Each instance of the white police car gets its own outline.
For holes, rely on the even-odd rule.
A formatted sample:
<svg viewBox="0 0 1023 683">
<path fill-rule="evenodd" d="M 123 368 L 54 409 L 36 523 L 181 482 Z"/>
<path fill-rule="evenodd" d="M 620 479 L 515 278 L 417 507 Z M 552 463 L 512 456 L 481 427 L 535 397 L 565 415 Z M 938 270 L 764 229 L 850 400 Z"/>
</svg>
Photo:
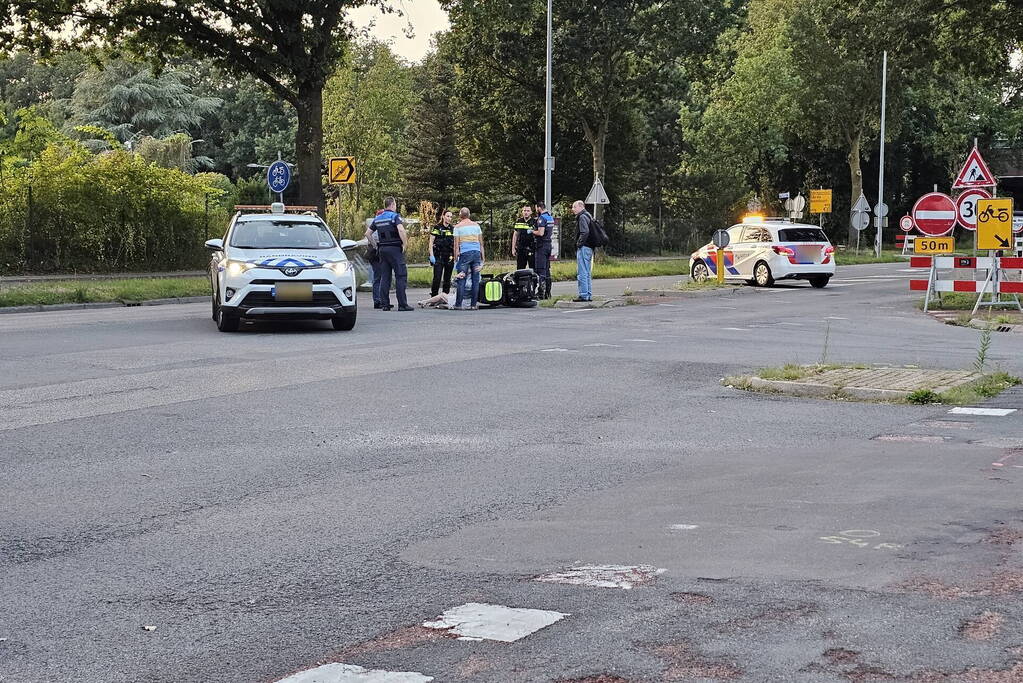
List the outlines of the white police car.
<svg viewBox="0 0 1023 683">
<path fill-rule="evenodd" d="M 770 287 L 779 279 L 807 279 L 814 288 L 824 288 L 835 273 L 834 248 L 821 228 L 813 225 L 793 223 L 786 219 L 747 217 L 743 222 L 728 229 L 729 243 L 723 250 L 725 279 L 746 281 L 759 286 Z M 694 281 L 703 281 L 717 276 L 717 248 L 711 243 L 702 247 L 691 255 L 690 273 Z"/>
<path fill-rule="evenodd" d="M 226 332 L 237 331 L 241 320 L 330 319 L 335 330 L 350 330 L 355 326 L 357 314 L 355 271 L 342 248 L 356 244 L 345 239 L 339 244 L 324 221 L 313 213 L 288 213 L 283 204 L 274 203 L 268 213 L 237 213 L 231 221 L 224 239 L 213 239 L 206 242 L 206 248 L 213 252 L 209 272 L 212 289 L 212 313 L 219 330 Z"/>
</svg>

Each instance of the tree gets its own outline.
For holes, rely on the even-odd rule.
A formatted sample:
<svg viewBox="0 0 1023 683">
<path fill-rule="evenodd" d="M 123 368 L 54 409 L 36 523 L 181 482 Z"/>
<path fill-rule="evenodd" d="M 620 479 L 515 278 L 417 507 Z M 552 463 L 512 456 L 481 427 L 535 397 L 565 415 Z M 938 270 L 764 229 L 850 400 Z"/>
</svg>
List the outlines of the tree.
<svg viewBox="0 0 1023 683">
<path fill-rule="evenodd" d="M 196 95 L 185 81 L 186 75 L 172 68 L 156 74 L 149 68 L 122 60 L 113 60 L 102 66 L 89 69 L 78 80 L 71 100 L 72 110 L 71 125 L 97 126 L 112 131 L 122 143 L 142 135 L 159 139 L 185 132 L 196 132 L 204 120 L 216 112 L 223 102 L 219 98 Z"/>
<path fill-rule="evenodd" d="M 469 170 L 460 153 L 455 112 L 456 76 L 454 66 L 445 52 L 444 43 L 438 42 L 437 48 L 415 69 L 414 85 L 416 102 L 411 111 L 404 163 L 406 191 L 410 197 L 432 199 L 444 207 L 452 207 L 456 200 L 456 190 L 463 190 L 469 178 Z"/>
<path fill-rule="evenodd" d="M 251 75 L 266 84 L 276 96 L 290 103 L 297 112 L 295 152 L 301 203 L 323 206 L 321 167 L 323 135 L 322 119 L 323 87 L 339 62 L 355 29 L 344 12 L 354 7 L 370 5 L 388 9 L 383 0 L 291 0 L 287 2 L 267 2 L 263 0 L 183 0 L 172 3 L 156 0 L 0 0 L 0 11 L 10 19 L 0 30 L 0 38 L 4 43 L 17 42 L 45 53 L 83 42 L 105 42 L 160 61 L 185 53 L 210 59 L 223 68 L 238 75 Z"/>
<path fill-rule="evenodd" d="M 388 46 L 382 43 L 371 43 L 358 46 L 328 82 L 324 92 L 325 134 L 325 148 L 333 156 L 356 156 L 357 170 L 351 205 L 353 222 L 362 219 L 363 205 L 368 201 L 377 204 L 386 196 L 396 194 L 400 186 L 401 173 L 400 162 L 402 158 L 409 113 L 414 100 L 410 69 L 397 59 Z"/>
</svg>

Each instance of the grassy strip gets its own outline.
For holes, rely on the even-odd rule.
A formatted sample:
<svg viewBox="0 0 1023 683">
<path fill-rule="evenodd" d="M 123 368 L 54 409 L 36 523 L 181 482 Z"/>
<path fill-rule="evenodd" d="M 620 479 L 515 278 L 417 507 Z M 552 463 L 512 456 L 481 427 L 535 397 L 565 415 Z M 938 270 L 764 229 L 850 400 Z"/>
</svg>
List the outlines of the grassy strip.
<svg viewBox="0 0 1023 683">
<path fill-rule="evenodd" d="M 940 298 L 932 297 L 930 304 L 930 310 L 949 311 L 963 311 L 970 312 L 974 308 L 978 295 L 965 293 L 943 293 Z M 989 322 L 1003 324 L 1018 324 L 1023 322 L 1023 315 L 1018 311 L 996 311 L 988 307 L 982 307 L 977 317 Z M 970 315 L 966 314 L 957 324 L 968 325 L 970 320 Z M 922 309 L 925 301 L 921 298 L 917 303 L 917 307 Z"/>
<path fill-rule="evenodd" d="M 210 287 L 208 279 L 201 277 L 189 278 L 138 278 L 92 281 L 55 281 L 23 285 L 0 289 L 0 307 L 102 302 L 135 302 L 157 299 L 210 295 Z"/>
<path fill-rule="evenodd" d="M 605 257 L 594 263 L 592 274 L 594 279 L 607 279 L 677 275 L 688 275 L 689 259 L 678 259 L 654 261 L 629 261 Z M 577 278 L 576 262 L 572 260 L 551 262 L 551 273 L 553 281 L 570 281 Z M 411 267 L 409 271 L 409 285 L 413 287 L 429 287 L 432 282 L 432 267 Z M 497 264 L 485 266 L 484 273 L 494 273 L 507 272 L 514 269 L 514 265 Z"/>
<path fill-rule="evenodd" d="M 846 265 L 859 265 L 866 264 L 887 263 L 906 262 L 908 257 L 902 256 L 902 251 L 890 250 L 883 250 L 879 258 L 877 257 L 872 250 L 861 249 L 859 253 L 848 249 L 836 254 L 835 262 L 837 266 Z"/>
<path fill-rule="evenodd" d="M 1020 384 L 1023 380 L 1002 371 L 985 374 L 977 381 L 939 393 L 926 389 L 921 389 L 913 392 L 900 402 L 914 404 L 974 405 L 987 399 L 995 397 L 1010 387 Z M 755 376 L 765 380 L 786 381 L 797 381 L 818 375 L 828 370 L 843 368 L 864 369 L 870 366 L 860 365 L 806 365 L 788 364 L 784 366 L 765 368 L 758 371 Z M 726 386 L 749 391 L 769 391 L 752 387 L 750 376 L 730 376 L 723 379 L 722 383 Z M 840 398 L 847 398 L 842 396 L 842 387 L 836 385 L 834 396 Z"/>
</svg>

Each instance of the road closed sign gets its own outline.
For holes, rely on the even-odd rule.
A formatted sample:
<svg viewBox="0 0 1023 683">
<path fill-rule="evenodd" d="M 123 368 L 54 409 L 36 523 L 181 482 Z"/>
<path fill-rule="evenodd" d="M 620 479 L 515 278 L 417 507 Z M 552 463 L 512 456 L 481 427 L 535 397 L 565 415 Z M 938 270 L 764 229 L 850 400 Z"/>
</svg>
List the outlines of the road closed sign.
<svg viewBox="0 0 1023 683">
<path fill-rule="evenodd" d="M 942 236 L 947 234 L 953 229 L 957 219 L 956 206 L 952 199 L 943 193 L 933 192 L 922 196 L 916 203 L 912 212 L 912 218 L 918 230 L 926 236 Z"/>
<path fill-rule="evenodd" d="M 948 254 L 955 252 L 955 241 L 953 237 L 948 236 L 946 237 L 917 237 L 913 242 L 914 254 L 921 255 Z"/>
</svg>

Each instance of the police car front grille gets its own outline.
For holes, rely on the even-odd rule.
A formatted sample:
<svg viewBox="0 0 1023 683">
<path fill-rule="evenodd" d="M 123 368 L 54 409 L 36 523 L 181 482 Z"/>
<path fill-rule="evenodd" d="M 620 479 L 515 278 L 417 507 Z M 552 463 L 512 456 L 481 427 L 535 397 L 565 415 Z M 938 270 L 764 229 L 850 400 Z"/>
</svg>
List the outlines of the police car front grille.
<svg viewBox="0 0 1023 683">
<path fill-rule="evenodd" d="M 326 291 L 314 291 L 311 302 L 280 302 L 276 301 L 272 293 L 267 291 L 262 292 L 251 292 L 245 297 L 240 306 L 248 308 L 257 307 L 283 307 L 306 306 L 336 306 L 340 304 L 339 300 L 332 292 Z"/>
<path fill-rule="evenodd" d="M 331 284 L 330 280 L 324 279 L 315 279 L 311 280 L 303 279 L 288 280 L 291 281 L 306 283 L 310 283 L 316 285 L 327 285 Z M 250 283 L 254 285 L 273 285 L 282 280 L 266 279 L 255 279 Z"/>
</svg>

